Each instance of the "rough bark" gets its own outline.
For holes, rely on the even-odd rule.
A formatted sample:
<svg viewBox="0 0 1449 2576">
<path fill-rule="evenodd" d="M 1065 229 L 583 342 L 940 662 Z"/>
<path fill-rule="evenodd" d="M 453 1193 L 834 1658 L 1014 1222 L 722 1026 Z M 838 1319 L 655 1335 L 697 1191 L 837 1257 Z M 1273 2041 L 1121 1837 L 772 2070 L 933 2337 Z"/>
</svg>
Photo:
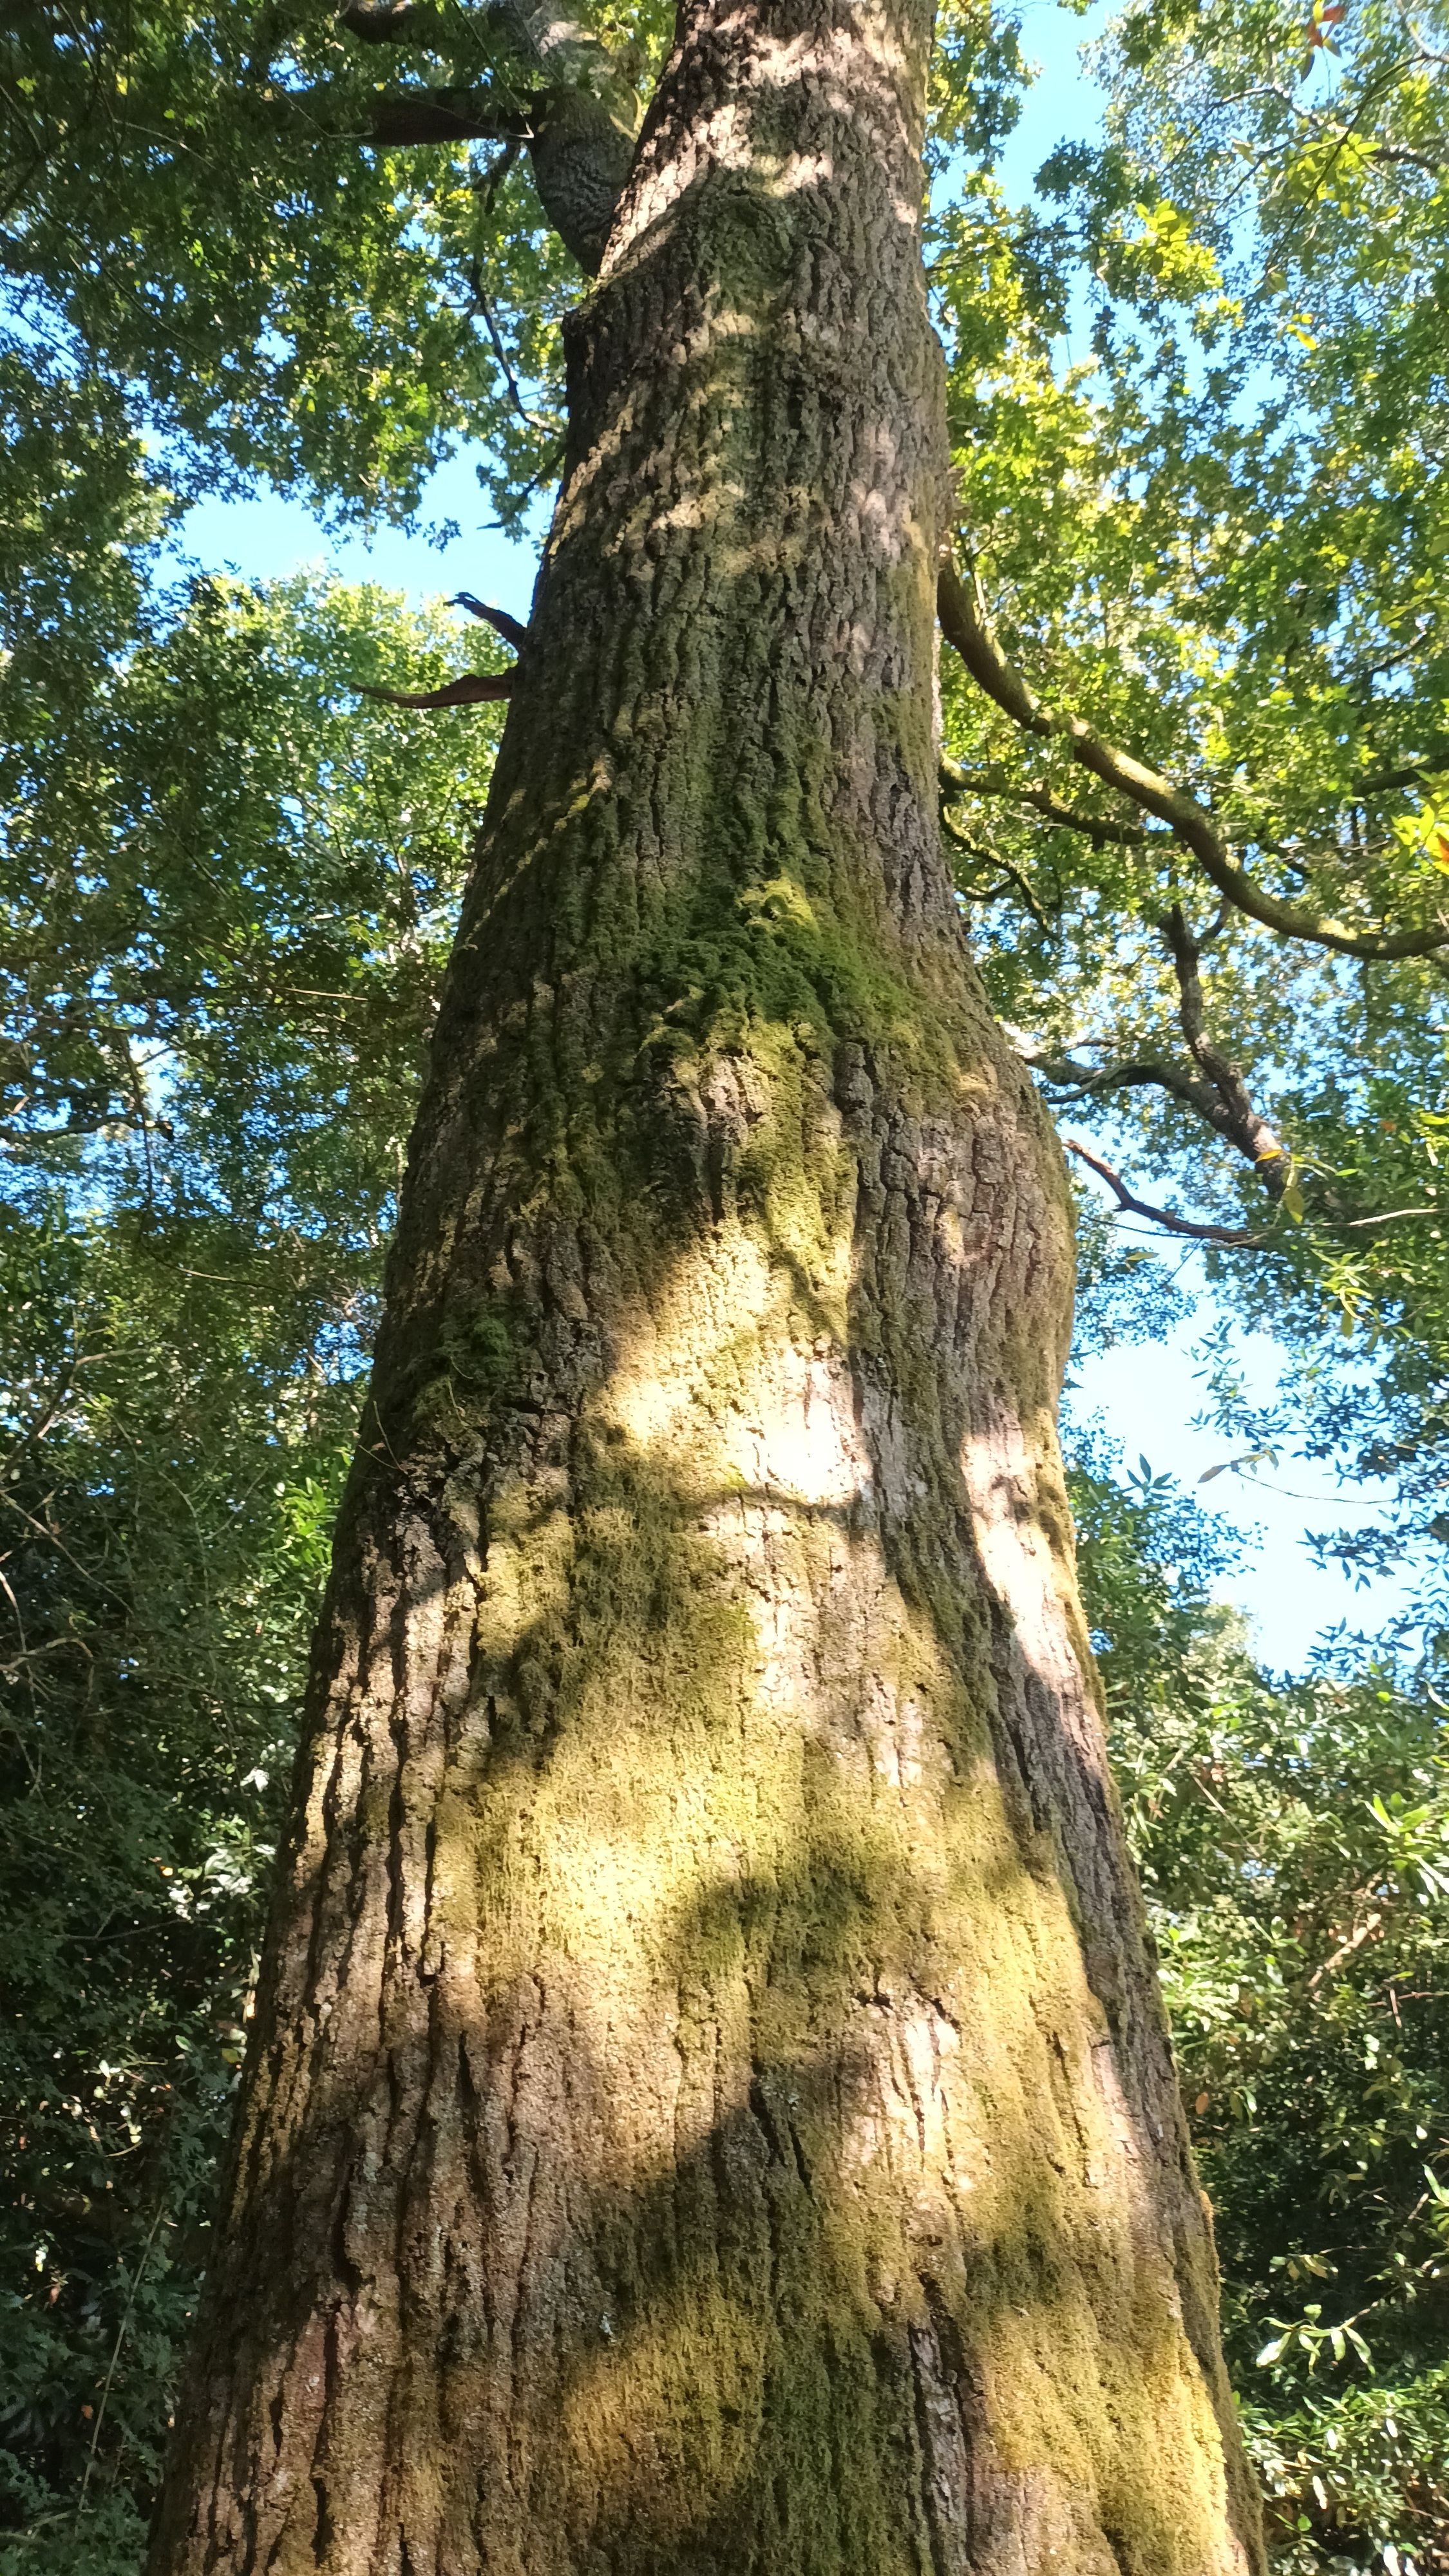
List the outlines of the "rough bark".
<svg viewBox="0 0 1449 2576">
<path fill-rule="evenodd" d="M 974 984 L 936 838 L 932 620 L 946 476 L 940 361 L 926 319 L 917 237 L 926 15 L 895 0 L 699 0 L 683 20 L 604 268 L 570 332 L 572 443 L 415 1134 L 373 1395 L 340 1532 L 216 2267 L 151 2565 L 157 2576 L 565 2576 L 1038 2576 L 1229 2576 L 1259 2557 L 1216 2341 L 1216 2274 L 1093 1701 L 1053 1424 L 1070 1307 L 1070 1221 L 1057 1149 Z"/>
</svg>

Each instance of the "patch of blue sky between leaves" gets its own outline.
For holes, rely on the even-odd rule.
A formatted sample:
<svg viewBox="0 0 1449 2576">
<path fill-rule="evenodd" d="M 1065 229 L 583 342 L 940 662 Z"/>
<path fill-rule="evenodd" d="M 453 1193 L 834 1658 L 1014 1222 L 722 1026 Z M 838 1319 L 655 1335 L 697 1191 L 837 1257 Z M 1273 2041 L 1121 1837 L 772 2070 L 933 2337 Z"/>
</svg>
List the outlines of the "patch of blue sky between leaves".
<svg viewBox="0 0 1449 2576">
<path fill-rule="evenodd" d="M 467 590 L 527 621 L 537 567 L 537 548 L 513 543 L 488 524 L 488 504 L 477 480 L 476 459 L 462 448 L 435 473 L 427 485 L 414 533 L 383 525 L 369 536 L 331 533 L 304 503 L 263 489 L 239 499 L 205 498 L 187 513 L 174 539 L 173 553 L 204 570 L 230 570 L 249 580 L 269 581 L 318 564 L 348 583 L 371 583 L 405 594 L 410 604 Z"/>
<path fill-rule="evenodd" d="M 1043 215 L 1057 215 L 1061 208 L 1037 197 L 1036 173 L 1062 143 L 1096 143 L 1102 138 L 1104 93 L 1085 63 L 1084 52 L 1103 34 L 1114 12 L 1110 0 L 1096 0 L 1084 13 L 1052 5 L 1052 0 L 1025 0 L 1018 12 L 1021 53 L 1034 75 L 1023 99 L 1018 121 L 998 154 L 997 175 L 1010 206 L 1035 206 Z M 1062 368 L 1091 359 L 1092 316 L 1087 278 L 1079 274 L 1072 283 L 1068 301 L 1066 329 L 1055 349 L 1055 362 Z"/>
<path fill-rule="evenodd" d="M 1101 138 L 1104 94 L 1083 61 L 1083 53 L 1105 30 L 1113 13 L 1109 0 L 1097 0 L 1083 13 L 1052 5 L 1052 0 L 1024 0 L 1017 13 L 1021 53 L 1035 75 L 1022 103 L 1021 115 L 998 158 L 998 175 L 1009 202 L 1020 205 L 1033 200 L 1036 172 L 1061 143 L 1095 142 Z"/>
<path fill-rule="evenodd" d="M 1382 1487 L 1360 1482 L 1339 1487 L 1323 1462 L 1296 1457 L 1286 1445 L 1275 1456 L 1242 1463 L 1245 1444 L 1201 1421 L 1209 1402 L 1200 1339 L 1222 1310 L 1205 1290 L 1194 1316 L 1149 1339 L 1075 1356 L 1067 1417 L 1085 1422 L 1095 1414 L 1123 1451 L 1126 1470 L 1170 1476 L 1237 1533 L 1237 1561 L 1215 1590 L 1250 1619 L 1257 1656 L 1275 1671 L 1302 1671 L 1318 1639 L 1339 1626 L 1374 1634 L 1411 1603 L 1414 1587 L 1409 1578 L 1357 1583 L 1335 1565 L 1314 1562 L 1307 1534 L 1361 1525 L 1383 1510 Z M 1266 1334 L 1234 1332 L 1231 1349 L 1234 1373 L 1248 1399 L 1272 1407 L 1284 1357 Z"/>
</svg>

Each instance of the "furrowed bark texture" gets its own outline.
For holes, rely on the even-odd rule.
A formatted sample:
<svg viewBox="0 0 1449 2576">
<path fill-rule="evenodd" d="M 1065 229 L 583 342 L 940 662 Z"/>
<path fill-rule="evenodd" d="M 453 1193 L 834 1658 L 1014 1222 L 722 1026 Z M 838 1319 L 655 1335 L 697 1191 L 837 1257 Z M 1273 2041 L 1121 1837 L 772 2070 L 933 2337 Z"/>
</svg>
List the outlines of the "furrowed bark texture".
<svg viewBox="0 0 1449 2576">
<path fill-rule="evenodd" d="M 1089 1682 L 1053 1424 L 1071 1295 L 1063 1172 L 1028 1083 L 989 1024 L 936 847 L 931 671 L 938 534 L 946 499 L 942 388 L 917 255 L 925 14 L 900 0 L 703 0 L 686 15 L 597 289 L 570 329 L 572 444 L 415 1136 L 375 1385 L 340 1534 L 216 2270 L 154 2551 L 154 2576 L 665 2576 L 1229 2576 L 1259 2554 L 1218 2354 L 1214 2265 Z"/>
</svg>

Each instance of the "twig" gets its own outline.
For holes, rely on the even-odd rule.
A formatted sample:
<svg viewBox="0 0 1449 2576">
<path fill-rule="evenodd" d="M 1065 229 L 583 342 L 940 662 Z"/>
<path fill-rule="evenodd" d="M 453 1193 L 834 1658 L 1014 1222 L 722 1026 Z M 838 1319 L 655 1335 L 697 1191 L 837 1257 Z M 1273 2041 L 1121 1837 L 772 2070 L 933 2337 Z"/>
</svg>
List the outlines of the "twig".
<svg viewBox="0 0 1449 2576">
<path fill-rule="evenodd" d="M 1346 1230 L 1354 1230 L 1383 1224 L 1401 1219 L 1427 1216 L 1438 1212 L 1433 1206 L 1401 1209 L 1344 1221 Z"/>
<path fill-rule="evenodd" d="M 474 306 L 483 319 L 513 406 L 526 426 L 536 433 L 549 426 L 544 420 L 530 412 L 524 403 L 515 375 L 482 285 L 478 263 L 475 259 L 469 265 L 469 283 Z"/>
<path fill-rule="evenodd" d="M 127 2298 L 113 2346 L 93 2429 L 80 2496 L 75 2509 L 75 2522 L 78 2526 L 84 2509 L 95 2463 L 99 2438 L 120 2353 L 133 2311 L 135 2300 L 164 2212 L 164 2207 L 158 2208 L 129 2286 Z"/>
</svg>

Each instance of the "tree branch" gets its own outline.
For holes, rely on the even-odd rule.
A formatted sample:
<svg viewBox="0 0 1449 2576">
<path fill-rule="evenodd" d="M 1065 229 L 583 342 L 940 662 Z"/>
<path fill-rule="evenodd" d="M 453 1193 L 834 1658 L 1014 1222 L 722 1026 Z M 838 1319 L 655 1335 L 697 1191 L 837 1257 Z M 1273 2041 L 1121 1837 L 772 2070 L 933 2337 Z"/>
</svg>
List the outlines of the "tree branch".
<svg viewBox="0 0 1449 2576">
<path fill-rule="evenodd" d="M 1205 1110 L 1213 1125 L 1251 1162 L 1266 1191 L 1275 1201 L 1282 1199 L 1290 1184 L 1291 1161 L 1275 1132 L 1254 1106 L 1241 1073 L 1206 1034 L 1202 991 L 1198 971 L 1200 947 L 1191 935 L 1181 905 L 1174 905 L 1159 925 L 1171 953 L 1179 987 L 1179 1015 L 1189 1050 L 1212 1086 L 1221 1107 L 1221 1115 Z"/>
<path fill-rule="evenodd" d="M 445 41 L 447 32 L 443 18 L 418 6 L 416 0 L 347 0 L 337 13 L 339 23 L 350 33 L 364 42 L 431 45 L 434 38 Z"/>
<path fill-rule="evenodd" d="M 1067 1138 L 1062 1140 L 1066 1149 L 1085 1163 L 1108 1184 L 1124 1211 L 1137 1215 L 1176 1235 L 1200 1241 L 1236 1248 L 1262 1248 L 1270 1239 L 1261 1234 L 1190 1220 L 1151 1205 L 1136 1197 L 1113 1169 L 1078 1140 Z"/>
<path fill-rule="evenodd" d="M 947 839 L 968 858 L 999 870 L 1029 912 L 1044 936 L 1051 938 L 1054 934 L 1051 922 L 1025 876 L 1015 865 L 993 849 L 975 843 L 953 823 L 943 810 L 940 820 Z M 972 889 L 962 888 L 963 893 L 970 893 Z"/>
<path fill-rule="evenodd" d="M 1072 830 L 1086 837 L 1095 846 L 1140 846 L 1148 837 L 1143 827 L 1088 815 L 1061 803 L 1045 789 L 1012 781 L 1005 771 L 991 768 L 970 773 L 943 754 L 939 759 L 939 775 L 943 793 L 951 797 L 966 793 L 1004 796 L 1033 809 L 1054 825 Z"/>
<path fill-rule="evenodd" d="M 476 259 L 469 264 L 469 276 L 472 305 L 484 321 L 495 356 L 503 376 L 515 412 L 529 429 L 536 432 L 546 426 L 526 406 L 489 302 L 482 285 L 479 265 Z M 459 595 L 464 605 L 468 604 L 464 595 Z"/>
<path fill-rule="evenodd" d="M 468 674 L 432 690 L 418 691 L 401 691 L 356 683 L 359 694 L 384 703 L 410 709 L 433 710 L 504 700 L 512 694 L 515 672 L 510 669 L 500 674 Z"/>
<path fill-rule="evenodd" d="M 448 604 L 459 606 L 476 618 L 491 625 L 498 634 L 518 652 L 522 651 L 528 641 L 528 629 L 509 613 L 481 601 L 473 594 L 463 592 L 452 596 Z"/>
<path fill-rule="evenodd" d="M 381 148 L 405 148 L 479 140 L 521 141 L 530 139 L 533 127 L 516 101 L 504 103 L 488 89 L 420 88 L 378 93 L 368 102 L 368 122 L 358 139 Z"/>
<path fill-rule="evenodd" d="M 1198 972 L 1200 950 L 1178 905 L 1158 924 L 1173 959 L 1179 990 L 1179 1014 L 1187 1046 L 1200 1072 L 1193 1076 L 1157 1056 L 1121 1059 L 1099 1068 L 1021 1047 L 1021 1058 L 1064 1098 L 1082 1099 L 1120 1088 L 1160 1087 L 1188 1107 L 1250 1163 L 1273 1202 L 1282 1202 L 1293 1180 L 1292 1160 L 1272 1128 L 1255 1108 L 1240 1072 L 1206 1034 L 1202 991 Z"/>
<path fill-rule="evenodd" d="M 1063 1104 L 1121 1088 L 1157 1087 L 1177 1098 L 1230 1141 L 1228 1113 L 1211 1087 L 1160 1058 L 1138 1057 L 1117 1060 L 1097 1068 L 1068 1057 L 1055 1057 L 1022 1049 L 1020 1058 L 1062 1096 Z"/>
<path fill-rule="evenodd" d="M 1349 782 L 1349 796 L 1354 802 L 1379 794 L 1401 789 L 1442 774 L 1449 765 L 1449 746 L 1440 746 L 1441 756 L 1437 757 L 1432 753 L 1398 767 Z"/>
<path fill-rule="evenodd" d="M 455 145 L 475 139 L 529 144 L 536 189 L 545 215 L 585 272 L 596 275 L 635 150 L 633 132 L 603 97 L 573 79 L 561 79 L 546 66 L 528 73 L 523 96 L 504 81 L 499 89 L 417 86 L 365 95 L 362 100 L 324 83 L 304 92 L 272 93 L 272 105 L 320 130 L 384 149 Z M 598 46 L 599 62 L 607 67 L 608 57 Z"/>
<path fill-rule="evenodd" d="M 1236 863 L 1204 806 L 1148 765 L 1111 745 L 1080 717 L 1045 708 L 1002 652 L 992 633 L 974 579 L 963 581 L 949 555 L 943 555 L 938 582 L 938 613 L 942 631 L 983 691 L 1024 731 L 1039 738 L 1063 740 L 1073 758 L 1108 785 L 1169 826 L 1177 840 L 1193 854 L 1212 883 L 1233 907 L 1282 935 L 1363 959 L 1391 959 L 1428 954 L 1449 945 L 1449 927 L 1363 935 L 1335 922 L 1322 922 L 1263 891 Z"/>
</svg>

